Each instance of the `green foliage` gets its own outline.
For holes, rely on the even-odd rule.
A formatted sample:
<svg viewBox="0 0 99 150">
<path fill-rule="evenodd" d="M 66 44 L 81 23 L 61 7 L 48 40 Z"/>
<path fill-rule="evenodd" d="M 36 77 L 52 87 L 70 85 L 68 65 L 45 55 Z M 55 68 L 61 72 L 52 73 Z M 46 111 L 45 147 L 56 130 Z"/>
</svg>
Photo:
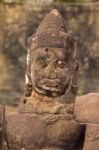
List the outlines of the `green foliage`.
<svg viewBox="0 0 99 150">
<path fill-rule="evenodd" d="M 77 3 L 75 2 L 79 3 L 82 3 L 86 1 L 84 0 L 54 0 L 57 2 L 61 2 L 72 3 Z"/>
<path fill-rule="evenodd" d="M 80 89 L 79 89 L 77 94 L 78 96 L 82 96 L 84 94 L 82 90 Z"/>
<path fill-rule="evenodd" d="M 15 106 L 17 106 L 19 102 L 21 96 L 22 95 L 16 92 L 9 93 L 5 93 L 5 94 L 1 92 L 0 95 L 0 104 L 10 105 Z"/>
<path fill-rule="evenodd" d="M 55 0 L 53 1 L 60 2 L 73 3 L 83 3 L 87 1 L 85 0 Z M 94 0 L 92 1 L 90 0 L 90 2 L 99 2 L 99 0 Z"/>
</svg>

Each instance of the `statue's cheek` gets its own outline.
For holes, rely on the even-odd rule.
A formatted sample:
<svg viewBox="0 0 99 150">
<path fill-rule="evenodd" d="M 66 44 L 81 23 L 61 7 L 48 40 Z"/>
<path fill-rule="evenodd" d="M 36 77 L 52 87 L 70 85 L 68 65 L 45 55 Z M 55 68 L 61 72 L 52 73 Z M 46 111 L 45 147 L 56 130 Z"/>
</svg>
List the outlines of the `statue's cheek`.
<svg viewBox="0 0 99 150">
<path fill-rule="evenodd" d="M 71 75 L 70 74 L 70 73 L 68 68 L 60 69 L 58 67 L 57 72 L 58 79 L 59 78 L 64 80 Z"/>
</svg>

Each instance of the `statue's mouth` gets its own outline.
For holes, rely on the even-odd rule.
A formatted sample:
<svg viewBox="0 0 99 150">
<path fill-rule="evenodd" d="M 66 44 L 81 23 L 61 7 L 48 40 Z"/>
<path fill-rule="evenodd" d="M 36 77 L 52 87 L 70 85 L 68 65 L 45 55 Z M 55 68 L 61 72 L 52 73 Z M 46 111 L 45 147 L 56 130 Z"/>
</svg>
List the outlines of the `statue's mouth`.
<svg viewBox="0 0 99 150">
<path fill-rule="evenodd" d="M 59 87 L 60 83 L 59 79 L 48 79 L 46 78 L 42 80 L 39 82 L 40 87 L 45 90 L 54 91 L 58 92 L 59 91 Z"/>
<path fill-rule="evenodd" d="M 58 79 L 44 79 L 39 82 L 39 87 L 43 90 L 45 90 L 55 92 L 60 92 L 62 89 L 61 85 L 60 87 L 61 83 L 60 85 L 61 81 Z"/>
<path fill-rule="evenodd" d="M 54 92 L 59 92 L 60 90 L 56 88 L 51 86 L 52 87 L 45 86 L 47 85 L 42 85 L 42 89 Z"/>
<path fill-rule="evenodd" d="M 34 86 L 34 90 L 37 90 L 35 91 L 41 94 L 54 97 L 64 94 L 64 93 L 66 90 L 67 89 L 68 89 L 69 84 L 70 80 L 66 79 L 65 80 L 63 79 L 54 79 L 44 78 L 42 79 L 41 77 L 40 80 L 39 78 Z"/>
</svg>

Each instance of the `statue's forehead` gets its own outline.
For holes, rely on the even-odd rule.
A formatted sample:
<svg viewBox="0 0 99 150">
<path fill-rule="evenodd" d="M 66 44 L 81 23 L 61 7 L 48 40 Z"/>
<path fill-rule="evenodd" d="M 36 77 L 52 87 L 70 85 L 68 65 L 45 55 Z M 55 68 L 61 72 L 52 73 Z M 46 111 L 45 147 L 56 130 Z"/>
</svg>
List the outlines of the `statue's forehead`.
<svg viewBox="0 0 99 150">
<path fill-rule="evenodd" d="M 62 48 L 52 47 L 42 47 L 35 49 L 36 50 L 32 53 L 35 55 L 41 55 L 39 56 L 44 55 L 48 56 L 47 55 L 48 53 L 50 55 L 51 54 L 58 57 L 63 57 L 64 58 L 66 53 L 66 49 Z"/>
</svg>

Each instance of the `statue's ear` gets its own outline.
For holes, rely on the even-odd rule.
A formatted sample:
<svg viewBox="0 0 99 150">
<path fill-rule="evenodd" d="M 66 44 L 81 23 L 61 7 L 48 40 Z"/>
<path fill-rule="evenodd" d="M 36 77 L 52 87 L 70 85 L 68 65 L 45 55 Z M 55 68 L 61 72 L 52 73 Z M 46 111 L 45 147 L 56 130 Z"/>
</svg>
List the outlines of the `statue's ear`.
<svg viewBox="0 0 99 150">
<path fill-rule="evenodd" d="M 29 38 L 28 36 L 27 43 L 27 48 L 30 48 L 31 47 L 32 37 L 31 35 Z"/>
<path fill-rule="evenodd" d="M 77 53 L 77 41 L 75 40 L 76 39 L 71 36 L 69 34 L 66 39 L 66 49 L 67 49 L 70 54 L 71 52 L 72 59 L 76 59 Z"/>
<path fill-rule="evenodd" d="M 68 49 L 72 49 L 74 47 L 74 43 L 75 41 L 73 37 L 69 35 L 68 34 L 66 39 L 67 47 Z"/>
<path fill-rule="evenodd" d="M 32 40 L 32 36 L 28 38 L 27 41 L 27 55 L 26 62 L 27 66 L 25 76 L 25 85 L 24 94 L 27 98 L 27 96 L 31 96 L 31 93 L 33 89 L 32 88 L 31 75 L 31 50 Z"/>
</svg>

